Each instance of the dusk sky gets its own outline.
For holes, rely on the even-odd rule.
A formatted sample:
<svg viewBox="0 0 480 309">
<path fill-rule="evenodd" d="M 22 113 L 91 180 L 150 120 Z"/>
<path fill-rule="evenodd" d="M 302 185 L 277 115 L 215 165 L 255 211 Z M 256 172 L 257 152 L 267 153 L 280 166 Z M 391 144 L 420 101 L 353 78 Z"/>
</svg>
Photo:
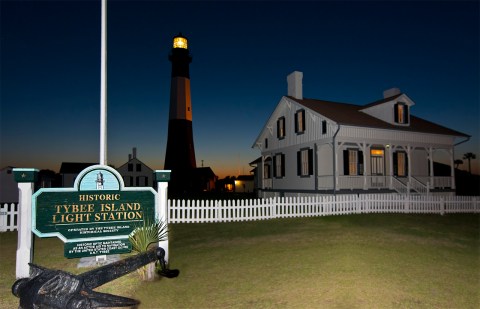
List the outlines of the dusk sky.
<svg viewBox="0 0 480 309">
<path fill-rule="evenodd" d="M 209 2 L 123 1 L 109 0 L 108 5 L 108 163 L 118 167 L 126 162 L 133 147 L 137 147 L 137 157 L 153 169 L 163 169 L 167 135 L 171 64 L 168 59 L 173 37 L 180 32 L 187 37 L 193 60 L 190 66 L 194 141 L 198 166 L 210 166 L 219 177 L 247 174 L 252 168 L 247 164 L 260 156 L 259 150 L 252 148 L 254 141 L 283 95 L 287 93 L 286 75 L 296 70 L 303 72 L 303 97 L 364 105 L 380 99 L 384 90 L 397 86 L 415 102 L 411 114 L 472 136 L 471 140 L 455 148 L 457 160 L 467 152 L 476 153 L 475 170 L 478 174 L 480 122 L 479 2 L 441 1 L 308 2 L 250 1 L 241 2 L 223 1 Z M 100 85 L 101 1 L 0 1 L 1 50 L 0 168 L 7 166 L 59 170 L 61 162 L 99 162 L 100 136 Z M 467 161 L 461 168 L 467 169 Z"/>
</svg>

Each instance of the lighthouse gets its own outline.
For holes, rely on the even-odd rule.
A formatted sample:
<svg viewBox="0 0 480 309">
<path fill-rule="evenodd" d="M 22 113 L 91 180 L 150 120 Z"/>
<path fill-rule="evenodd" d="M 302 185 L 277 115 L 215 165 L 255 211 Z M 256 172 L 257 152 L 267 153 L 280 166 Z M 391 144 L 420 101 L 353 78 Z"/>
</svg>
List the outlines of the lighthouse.
<svg viewBox="0 0 480 309">
<path fill-rule="evenodd" d="M 192 114 L 189 67 L 192 60 L 188 47 L 188 40 L 181 33 L 173 38 L 173 46 L 169 58 L 172 64 L 171 79 L 169 117 L 167 146 L 164 166 L 166 170 L 171 170 L 170 190 L 177 191 L 188 191 L 192 181 L 191 177 L 196 165 L 193 137 L 192 122 Z"/>
</svg>

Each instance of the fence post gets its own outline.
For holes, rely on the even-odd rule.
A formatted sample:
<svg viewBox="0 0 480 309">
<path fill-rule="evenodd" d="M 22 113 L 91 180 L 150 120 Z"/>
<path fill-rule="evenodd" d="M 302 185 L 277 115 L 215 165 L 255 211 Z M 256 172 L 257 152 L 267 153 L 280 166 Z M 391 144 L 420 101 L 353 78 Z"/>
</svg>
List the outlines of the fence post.
<svg viewBox="0 0 480 309">
<path fill-rule="evenodd" d="M 32 196 L 34 189 L 34 184 L 38 176 L 38 170 L 30 168 L 14 168 L 13 171 L 15 180 L 18 184 L 19 192 L 19 201 L 18 210 L 17 229 L 18 233 L 16 257 L 16 278 L 24 278 L 30 276 L 30 268 L 28 264 L 33 261 L 33 249 L 32 224 Z"/>
<path fill-rule="evenodd" d="M 154 170 L 154 178 L 157 182 L 157 191 L 158 189 L 155 214 L 156 212 L 156 219 L 160 221 L 163 220 L 168 227 L 169 219 L 168 212 L 169 214 L 168 203 L 168 183 L 170 179 L 171 170 Z M 162 247 L 165 251 L 165 260 L 168 264 L 169 256 L 169 248 L 168 231 L 166 240 L 159 242 L 159 247 Z"/>
<path fill-rule="evenodd" d="M 443 216 L 445 213 L 445 201 L 444 197 L 440 197 L 440 214 Z"/>
<path fill-rule="evenodd" d="M 5 203 L 5 204 L 0 205 L 0 232 L 3 232 L 7 230 L 7 216 L 10 214 L 7 212 L 8 208 L 8 204 Z"/>
</svg>

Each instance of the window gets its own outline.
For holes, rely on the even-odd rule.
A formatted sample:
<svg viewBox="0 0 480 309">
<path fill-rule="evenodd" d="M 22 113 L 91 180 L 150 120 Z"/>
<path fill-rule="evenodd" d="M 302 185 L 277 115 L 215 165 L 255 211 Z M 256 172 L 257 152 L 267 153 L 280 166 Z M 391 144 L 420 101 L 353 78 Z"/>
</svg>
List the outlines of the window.
<svg viewBox="0 0 480 309">
<path fill-rule="evenodd" d="M 266 179 L 270 179 L 272 176 L 272 159 L 273 158 L 269 157 L 265 159 L 263 167 L 263 178 Z"/>
<path fill-rule="evenodd" d="M 279 139 L 283 139 L 285 136 L 285 117 L 280 117 L 277 121 L 277 136 Z"/>
<path fill-rule="evenodd" d="M 370 150 L 371 164 L 371 174 L 374 175 L 384 175 L 384 149 L 372 149 Z"/>
<path fill-rule="evenodd" d="M 265 149 L 268 149 L 268 138 L 265 138 L 265 143 L 264 141 L 265 147 Z"/>
<path fill-rule="evenodd" d="M 327 132 L 327 124 L 326 120 L 323 120 L 322 123 L 322 134 L 326 134 Z"/>
<path fill-rule="evenodd" d="M 305 129 L 305 110 L 300 110 L 295 113 L 295 131 L 297 134 L 301 134 L 304 133 Z"/>
<path fill-rule="evenodd" d="M 302 176 L 308 176 L 313 175 L 313 149 L 308 148 L 304 148 L 297 152 L 297 175 Z"/>
<path fill-rule="evenodd" d="M 393 163 L 394 175 L 400 177 L 404 177 L 408 176 L 408 161 L 407 154 L 404 152 L 397 152 L 393 153 Z"/>
<path fill-rule="evenodd" d="M 395 123 L 402 124 L 408 124 L 409 122 L 409 112 L 408 105 L 402 102 L 401 102 L 394 104 L 394 119 Z"/>
<path fill-rule="evenodd" d="M 136 166 L 136 170 L 137 172 L 141 172 L 141 164 L 137 163 Z"/>
<path fill-rule="evenodd" d="M 278 154 L 277 154 L 273 157 L 274 173 L 274 177 L 279 178 L 281 178 L 285 176 L 285 155 L 280 153 Z"/>
<path fill-rule="evenodd" d="M 268 179 L 271 178 L 271 165 L 269 164 L 264 164 L 263 177 L 264 179 Z"/>
<path fill-rule="evenodd" d="M 133 171 L 133 164 L 129 163 L 128 166 L 128 171 L 131 172 Z"/>
<path fill-rule="evenodd" d="M 358 150 L 359 149 L 347 149 L 343 151 L 344 171 L 344 175 L 363 175 L 363 152 Z"/>
</svg>

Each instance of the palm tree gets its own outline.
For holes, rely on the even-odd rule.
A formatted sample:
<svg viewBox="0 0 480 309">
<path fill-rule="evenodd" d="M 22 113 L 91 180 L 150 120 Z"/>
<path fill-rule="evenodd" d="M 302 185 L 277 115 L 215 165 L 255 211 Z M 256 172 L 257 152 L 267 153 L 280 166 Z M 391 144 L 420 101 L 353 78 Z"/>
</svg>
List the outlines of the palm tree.
<svg viewBox="0 0 480 309">
<path fill-rule="evenodd" d="M 470 153 L 465 153 L 463 157 L 463 159 L 464 159 L 468 160 L 469 172 L 471 175 L 471 160 L 476 159 L 476 155 L 474 153 L 468 152 Z"/>
<path fill-rule="evenodd" d="M 463 163 L 463 161 L 459 159 L 458 159 L 454 161 L 455 167 L 457 170 L 460 164 L 461 166 Z"/>
</svg>

